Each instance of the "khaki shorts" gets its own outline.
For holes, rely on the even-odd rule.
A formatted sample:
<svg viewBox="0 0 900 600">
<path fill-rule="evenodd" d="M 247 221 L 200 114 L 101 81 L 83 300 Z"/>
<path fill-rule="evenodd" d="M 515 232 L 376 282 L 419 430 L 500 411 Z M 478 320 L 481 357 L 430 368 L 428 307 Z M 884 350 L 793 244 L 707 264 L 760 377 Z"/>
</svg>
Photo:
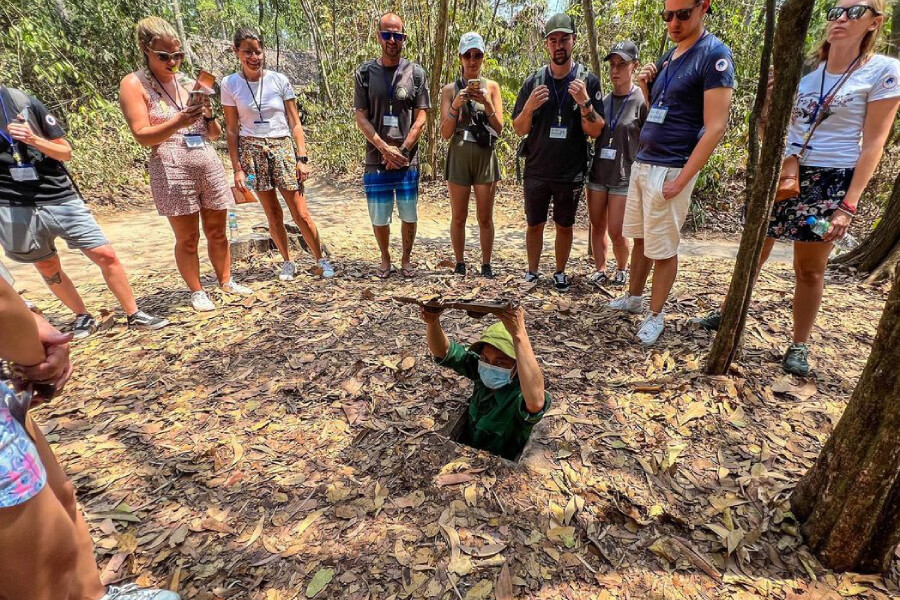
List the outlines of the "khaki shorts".
<svg viewBox="0 0 900 600">
<path fill-rule="evenodd" d="M 680 238 L 680 232 L 690 207 L 691 195 L 697 179 L 696 174 L 679 195 L 667 200 L 662 196 L 663 183 L 673 181 L 681 172 L 681 168 L 667 167 L 635 162 L 632 168 L 624 216 L 623 235 L 630 238 L 642 238 L 644 242 L 644 254 L 648 259 L 663 260 L 677 255 Z"/>
</svg>

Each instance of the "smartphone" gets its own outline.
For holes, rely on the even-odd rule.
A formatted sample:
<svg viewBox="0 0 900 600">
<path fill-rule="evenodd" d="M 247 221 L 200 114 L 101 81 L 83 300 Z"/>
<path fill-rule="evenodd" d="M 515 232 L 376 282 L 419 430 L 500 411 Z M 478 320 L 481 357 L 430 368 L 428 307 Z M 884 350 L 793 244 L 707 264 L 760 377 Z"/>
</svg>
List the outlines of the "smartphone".
<svg viewBox="0 0 900 600">
<path fill-rule="evenodd" d="M 195 90 L 197 89 L 189 91 L 189 98 L 187 106 L 193 106 L 198 105 L 202 103 L 205 92 L 202 90 Z"/>
<path fill-rule="evenodd" d="M 481 90 L 481 79 L 474 79 L 467 82 L 467 87 L 468 91 L 473 92 Z"/>
<path fill-rule="evenodd" d="M 214 94 L 214 86 L 216 82 L 216 79 L 214 75 L 204 70 L 201 69 L 197 77 L 194 89 L 202 91 L 208 95 Z"/>
</svg>

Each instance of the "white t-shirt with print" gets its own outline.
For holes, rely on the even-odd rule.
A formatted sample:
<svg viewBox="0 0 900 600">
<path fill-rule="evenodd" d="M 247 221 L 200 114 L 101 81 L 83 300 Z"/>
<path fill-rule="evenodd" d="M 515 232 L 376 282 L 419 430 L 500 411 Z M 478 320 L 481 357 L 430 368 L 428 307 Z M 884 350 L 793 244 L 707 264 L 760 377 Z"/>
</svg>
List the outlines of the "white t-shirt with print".
<svg viewBox="0 0 900 600">
<path fill-rule="evenodd" d="M 284 102 L 296 97 L 288 78 L 281 73 L 265 70 L 259 81 L 249 82 L 238 72 L 223 78 L 220 88 L 222 106 L 236 106 L 240 119 L 240 136 L 271 138 L 290 136 L 291 132 L 287 120 Z M 269 123 L 258 123 L 262 120 Z"/>
<path fill-rule="evenodd" d="M 813 134 L 802 161 L 802 165 L 835 168 L 854 168 L 860 156 L 862 137 L 868 103 L 877 100 L 900 97 L 900 61 L 891 57 L 875 54 L 861 67 L 855 70 L 838 91 L 824 118 Z M 788 133 L 786 155 L 798 153 L 802 147 L 804 138 L 811 126 L 810 120 L 814 114 L 819 98 L 824 68 L 824 61 L 818 68 L 801 79 Z M 841 79 L 841 74 L 824 73 L 824 95 Z"/>
</svg>

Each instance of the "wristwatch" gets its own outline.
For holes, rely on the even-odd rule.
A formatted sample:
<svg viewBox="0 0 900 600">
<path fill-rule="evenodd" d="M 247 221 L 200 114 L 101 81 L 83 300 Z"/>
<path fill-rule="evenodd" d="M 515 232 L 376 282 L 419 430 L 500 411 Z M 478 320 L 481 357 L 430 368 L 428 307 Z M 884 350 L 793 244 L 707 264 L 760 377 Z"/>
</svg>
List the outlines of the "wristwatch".
<svg viewBox="0 0 900 600">
<path fill-rule="evenodd" d="M 308 156 L 304 155 L 305 156 L 297 156 L 296 158 L 297 162 L 304 164 L 307 164 L 309 160 Z"/>
<path fill-rule="evenodd" d="M 400 151 L 402 155 L 406 158 L 409 158 L 410 154 L 410 150 L 407 148 L 401 146 Z"/>
<path fill-rule="evenodd" d="M 592 109 L 592 104 L 590 98 L 583 104 L 579 105 L 581 108 L 586 109 Z"/>
</svg>

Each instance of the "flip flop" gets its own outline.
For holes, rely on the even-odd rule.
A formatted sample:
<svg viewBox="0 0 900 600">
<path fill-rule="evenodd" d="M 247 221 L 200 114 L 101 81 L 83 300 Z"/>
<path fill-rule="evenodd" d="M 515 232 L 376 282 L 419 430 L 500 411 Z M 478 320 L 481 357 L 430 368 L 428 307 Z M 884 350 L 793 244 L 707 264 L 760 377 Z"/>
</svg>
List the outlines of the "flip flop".
<svg viewBox="0 0 900 600">
<path fill-rule="evenodd" d="M 396 271 L 396 270 L 392 264 L 388 269 L 382 269 L 380 266 L 376 267 L 375 272 L 378 278 L 383 280 L 389 278 L 392 273 Z"/>
<path fill-rule="evenodd" d="M 416 270 L 413 268 L 402 268 L 400 272 L 401 272 L 401 275 L 405 278 L 412 278 L 416 276 Z"/>
</svg>

